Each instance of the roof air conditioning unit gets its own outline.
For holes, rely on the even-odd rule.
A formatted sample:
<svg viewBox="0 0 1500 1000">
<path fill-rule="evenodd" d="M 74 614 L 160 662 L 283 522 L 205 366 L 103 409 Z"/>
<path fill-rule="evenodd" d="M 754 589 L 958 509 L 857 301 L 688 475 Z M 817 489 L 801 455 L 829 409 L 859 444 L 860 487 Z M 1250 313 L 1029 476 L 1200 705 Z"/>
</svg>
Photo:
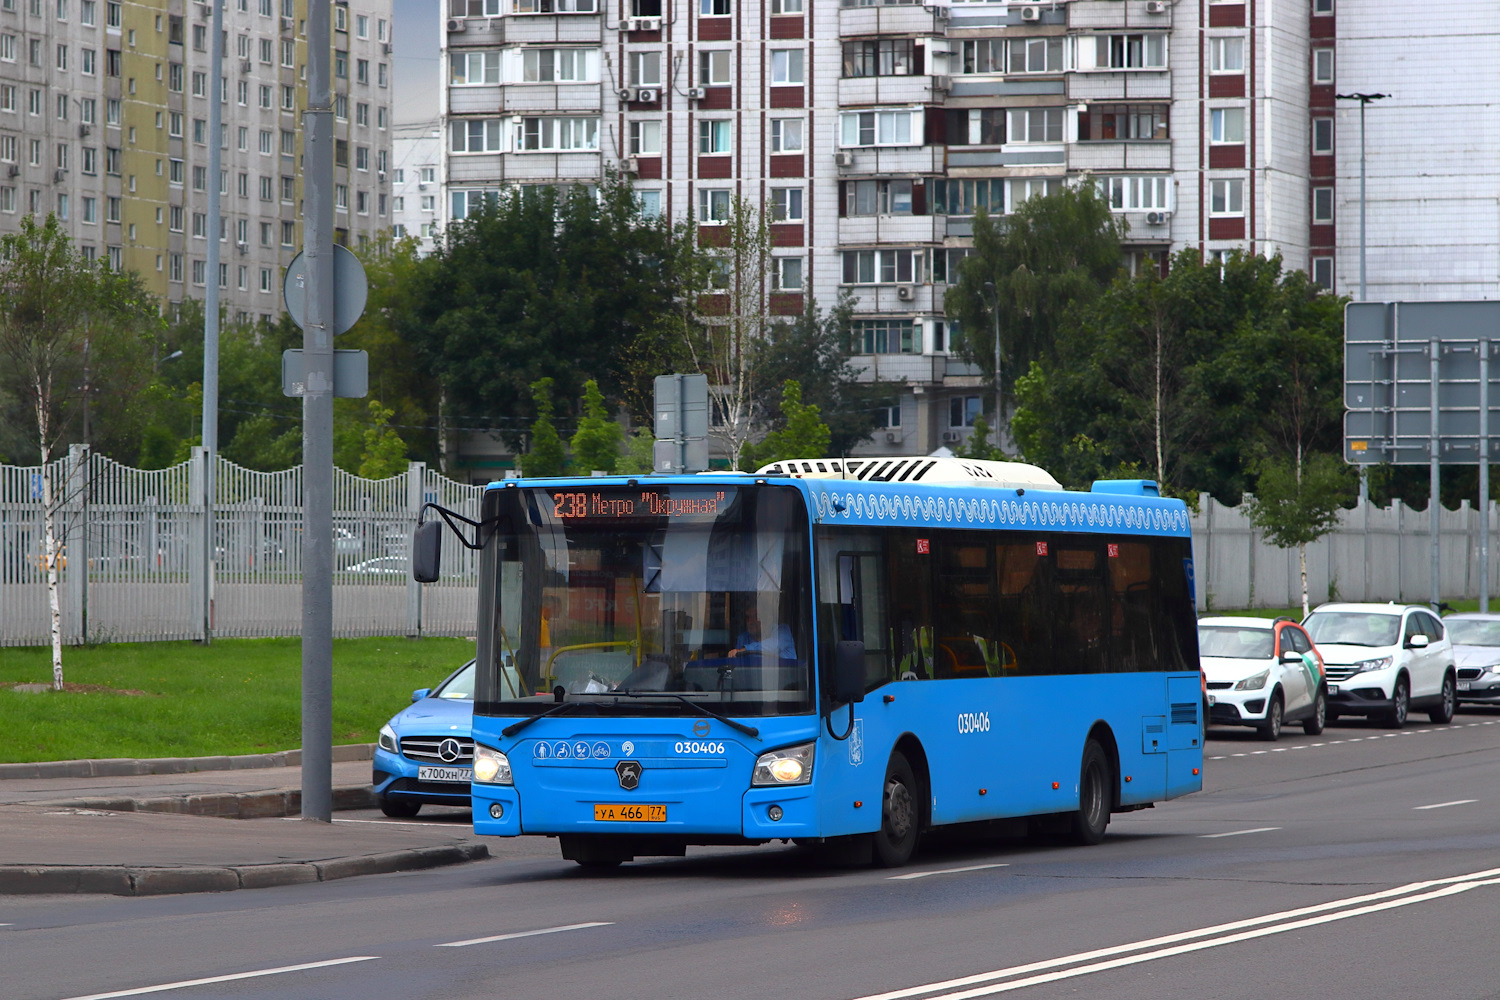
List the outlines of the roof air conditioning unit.
<svg viewBox="0 0 1500 1000">
<path fill-rule="evenodd" d="M 853 152 L 846 150 L 835 151 L 835 162 L 837 167 L 848 168 L 853 166 Z"/>
<path fill-rule="evenodd" d="M 911 301 L 915 296 L 915 290 L 914 286 L 906 285 L 901 285 L 897 287 L 897 298 L 903 301 Z"/>
<path fill-rule="evenodd" d="M 1162 0 L 1148 0 L 1145 6 L 1145 10 L 1147 14 L 1165 14 L 1168 10 L 1168 4 Z"/>
<path fill-rule="evenodd" d="M 707 97 L 707 89 L 703 87 L 692 87 L 687 89 L 686 96 L 691 100 L 701 100 Z"/>
<path fill-rule="evenodd" d="M 952 80 L 950 75 L 934 75 L 932 78 L 932 87 L 934 91 L 947 92 L 952 89 Z"/>
<path fill-rule="evenodd" d="M 1146 221 L 1148 225 L 1156 226 L 1163 225 L 1170 221 L 1171 216 L 1171 212 L 1149 212 L 1146 216 Z"/>
<path fill-rule="evenodd" d="M 660 30 L 661 24 L 661 17 L 633 17 L 627 20 L 627 31 L 656 31 Z"/>
<path fill-rule="evenodd" d="M 466 21 L 462 18 L 448 18 L 446 24 L 446 28 L 449 33 L 463 33 L 466 29 Z"/>
<path fill-rule="evenodd" d="M 629 87 L 616 89 L 616 94 L 619 100 L 623 102 L 631 101 L 633 98 L 633 90 Z"/>
<path fill-rule="evenodd" d="M 1039 22 L 1041 19 L 1041 7 L 1037 6 L 1027 6 L 1021 8 L 1021 20 L 1024 22 Z"/>
<path fill-rule="evenodd" d="M 942 432 L 942 439 L 944 443 L 956 443 L 960 441 L 962 437 L 958 431 L 954 430 L 950 430 Z"/>
<path fill-rule="evenodd" d="M 634 100 L 639 103 L 656 103 L 659 99 L 659 91 L 654 88 L 639 88 L 635 94 Z"/>
</svg>

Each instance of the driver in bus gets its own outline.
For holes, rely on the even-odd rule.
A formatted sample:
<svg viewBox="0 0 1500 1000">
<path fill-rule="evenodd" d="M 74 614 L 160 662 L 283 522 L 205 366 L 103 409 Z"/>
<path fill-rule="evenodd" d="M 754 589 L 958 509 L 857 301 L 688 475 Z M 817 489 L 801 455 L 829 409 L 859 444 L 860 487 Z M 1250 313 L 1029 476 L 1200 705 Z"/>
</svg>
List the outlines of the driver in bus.
<svg viewBox="0 0 1500 1000">
<path fill-rule="evenodd" d="M 773 652 L 779 659 L 795 661 L 797 656 L 793 634 L 788 624 L 784 622 L 779 624 L 773 641 L 768 644 L 762 635 L 762 625 L 756 605 L 752 603 L 746 609 L 744 615 L 744 627 L 737 639 L 737 646 L 729 651 L 728 656 L 737 657 L 746 653 Z"/>
</svg>

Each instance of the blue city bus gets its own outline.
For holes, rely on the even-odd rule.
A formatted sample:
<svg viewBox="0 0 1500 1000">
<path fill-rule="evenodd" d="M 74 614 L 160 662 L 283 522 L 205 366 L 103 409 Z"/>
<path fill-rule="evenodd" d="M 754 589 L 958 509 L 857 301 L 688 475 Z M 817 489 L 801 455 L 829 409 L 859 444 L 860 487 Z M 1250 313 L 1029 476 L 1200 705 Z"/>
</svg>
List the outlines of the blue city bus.
<svg viewBox="0 0 1500 1000">
<path fill-rule="evenodd" d="M 758 473 L 502 481 L 489 484 L 479 520 L 460 527 L 451 511 L 438 511 L 480 555 L 472 797 L 476 834 L 556 836 L 564 858 L 602 868 L 643 856 L 681 856 L 687 846 L 796 841 L 884 865 L 905 864 L 926 829 L 1021 817 L 1033 828 L 1089 845 L 1101 841 L 1111 815 L 1200 790 L 1203 734 L 1188 511 L 1148 481 L 1101 481 L 1088 492 L 1065 491 L 1043 470 L 1020 464 L 925 458 L 780 463 Z M 437 578 L 441 527 L 435 518 L 418 527 L 413 552 L 417 579 Z"/>
</svg>

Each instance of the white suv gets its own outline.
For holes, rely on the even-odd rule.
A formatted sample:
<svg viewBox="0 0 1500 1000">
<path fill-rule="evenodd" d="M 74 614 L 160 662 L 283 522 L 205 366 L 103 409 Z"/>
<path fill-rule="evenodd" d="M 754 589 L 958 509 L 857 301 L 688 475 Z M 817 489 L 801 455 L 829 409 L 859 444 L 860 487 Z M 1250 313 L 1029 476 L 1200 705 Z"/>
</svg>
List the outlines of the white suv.
<svg viewBox="0 0 1500 1000">
<path fill-rule="evenodd" d="M 1313 611 L 1303 623 L 1323 656 L 1327 680 L 1329 721 L 1344 715 L 1376 716 L 1395 729 L 1405 725 L 1409 709 L 1425 709 L 1433 723 L 1447 724 L 1452 719 L 1457 701 L 1453 647 L 1440 620 L 1427 608 L 1389 604 L 1326 604 Z"/>
</svg>

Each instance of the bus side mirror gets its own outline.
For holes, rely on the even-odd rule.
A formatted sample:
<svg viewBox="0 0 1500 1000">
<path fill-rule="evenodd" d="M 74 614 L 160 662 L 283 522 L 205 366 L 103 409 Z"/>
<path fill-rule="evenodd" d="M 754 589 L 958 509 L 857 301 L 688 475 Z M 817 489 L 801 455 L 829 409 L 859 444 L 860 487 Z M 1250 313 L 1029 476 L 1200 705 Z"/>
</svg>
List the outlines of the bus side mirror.
<svg viewBox="0 0 1500 1000">
<path fill-rule="evenodd" d="M 852 704 L 862 702 L 865 695 L 865 646 L 861 640 L 842 640 L 837 643 L 834 662 L 832 702 Z"/>
<path fill-rule="evenodd" d="M 421 583 L 432 583 L 438 581 L 440 569 L 441 546 L 443 523 L 437 519 L 420 523 L 414 531 L 412 545 L 412 575 L 414 580 Z"/>
</svg>

